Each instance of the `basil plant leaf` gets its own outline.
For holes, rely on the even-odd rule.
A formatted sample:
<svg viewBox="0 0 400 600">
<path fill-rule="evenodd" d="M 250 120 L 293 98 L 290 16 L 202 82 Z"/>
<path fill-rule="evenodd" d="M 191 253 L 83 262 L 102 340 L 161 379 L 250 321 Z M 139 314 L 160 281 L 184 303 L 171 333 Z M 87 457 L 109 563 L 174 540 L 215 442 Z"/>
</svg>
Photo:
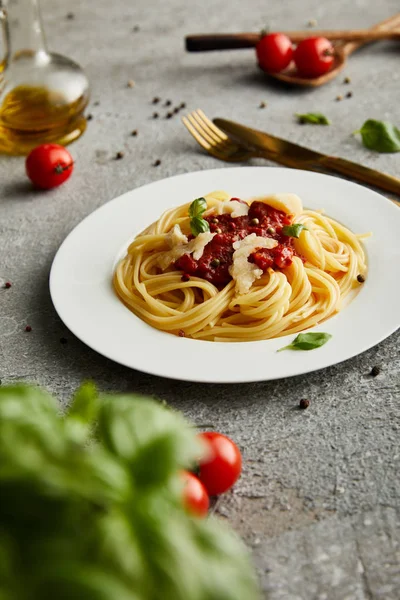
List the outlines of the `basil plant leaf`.
<svg viewBox="0 0 400 600">
<path fill-rule="evenodd" d="M 292 343 L 284 347 L 279 349 L 278 352 L 284 350 L 288 349 L 299 350 L 311 350 L 323 346 L 330 338 L 331 340 L 332 335 L 327 333 L 321 332 L 311 332 L 309 333 L 301 333 L 294 339 Z"/>
<path fill-rule="evenodd" d="M 299 123 L 303 124 L 307 123 L 307 124 L 330 125 L 331 121 L 327 117 L 321 113 L 305 113 L 303 114 L 295 113 Z"/>
<path fill-rule="evenodd" d="M 104 398 L 99 414 L 99 426 L 98 433 L 103 443 L 112 454 L 127 462 L 133 478 L 138 486 L 148 487 L 165 484 L 175 472 L 177 465 L 188 468 L 191 464 L 201 453 L 201 448 L 180 415 L 161 405 L 157 401 L 148 399 L 144 401 L 141 396 L 132 397 L 122 396 L 114 397 Z"/>
<path fill-rule="evenodd" d="M 395 126 L 389 122 L 370 119 L 363 124 L 360 130 L 354 132 L 355 134 L 360 133 L 361 135 L 363 145 L 367 148 L 380 153 L 389 153 L 400 152 L 400 130 Z"/>
<path fill-rule="evenodd" d="M 299 223 L 294 224 L 287 226 L 282 227 L 282 232 L 284 235 L 296 238 L 299 238 L 300 234 L 302 230 L 307 230 L 307 229 L 304 225 Z"/>
<path fill-rule="evenodd" d="M 91 384 L 80 389 L 75 396 L 70 411 L 63 415 L 55 399 L 33 386 L 0 386 L 0 600 L 42 600 L 48 598 L 94 600 L 224 600 L 259 599 L 255 574 L 250 564 L 248 552 L 238 538 L 227 526 L 211 516 L 203 520 L 188 514 L 182 501 L 181 468 L 190 468 L 202 457 L 203 451 L 194 431 L 179 412 L 167 408 L 150 397 L 134 395 L 99 395 Z M 86 427 L 86 434 L 79 439 L 74 425 Z"/>
<path fill-rule="evenodd" d="M 189 208 L 189 217 L 191 218 L 200 217 L 204 213 L 207 208 L 207 203 L 205 199 L 206 198 L 201 197 L 199 198 L 194 200 L 191 204 Z"/>
<path fill-rule="evenodd" d="M 198 234 L 210 231 L 209 223 L 206 220 L 199 217 L 195 217 L 191 219 L 190 224 L 191 231 L 194 236 L 197 236 Z"/>
</svg>

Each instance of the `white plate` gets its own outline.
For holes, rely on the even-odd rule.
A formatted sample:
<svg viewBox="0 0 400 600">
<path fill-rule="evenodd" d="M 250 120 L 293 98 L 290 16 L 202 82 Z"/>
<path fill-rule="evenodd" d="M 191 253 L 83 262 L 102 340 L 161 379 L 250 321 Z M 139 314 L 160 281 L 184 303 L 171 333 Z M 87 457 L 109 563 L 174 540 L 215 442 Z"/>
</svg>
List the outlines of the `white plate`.
<svg viewBox="0 0 400 600">
<path fill-rule="evenodd" d="M 326 367 L 348 359 L 374 346 L 395 331 L 400 325 L 399 297 L 400 293 L 399 265 L 400 253 L 400 210 L 392 202 L 368 189 L 338 178 L 308 172 L 268 167 L 241 167 L 211 170 L 186 174 L 159 181 L 129 192 L 106 204 L 84 219 L 69 235 L 61 246 L 53 262 L 50 277 L 51 296 L 57 312 L 68 328 L 87 345 L 101 354 L 123 365 L 149 373 L 175 379 L 202 382 L 235 383 L 268 380 L 297 375 Z M 181 338 L 154 329 L 139 319 L 124 306 L 114 293 L 111 281 L 116 262 L 123 256 L 130 241 L 166 209 L 186 202 L 217 189 L 224 189 L 234 196 L 247 197 L 279 192 L 293 192 L 300 196 L 305 207 L 325 210 L 327 214 L 341 222 L 357 233 L 372 231 L 374 235 L 365 242 L 369 264 L 367 278 L 356 298 L 339 314 L 314 329 L 332 334 L 332 339 L 323 347 L 310 351 L 275 352 L 293 339 L 293 335 L 265 341 L 234 343 L 221 343 Z"/>
</svg>

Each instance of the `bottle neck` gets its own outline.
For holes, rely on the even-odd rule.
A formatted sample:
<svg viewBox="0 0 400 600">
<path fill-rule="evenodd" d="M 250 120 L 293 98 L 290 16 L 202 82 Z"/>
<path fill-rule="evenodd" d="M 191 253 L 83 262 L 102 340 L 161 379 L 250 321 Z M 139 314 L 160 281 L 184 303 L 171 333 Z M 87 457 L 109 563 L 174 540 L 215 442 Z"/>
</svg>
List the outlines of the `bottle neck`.
<svg viewBox="0 0 400 600">
<path fill-rule="evenodd" d="M 9 60 L 19 59 L 19 57 L 41 52 L 46 53 L 47 49 L 40 13 L 39 0 L 3 0 L 0 4 L 4 6 L 6 13 L 6 29 L 8 33 L 8 54 Z"/>
</svg>

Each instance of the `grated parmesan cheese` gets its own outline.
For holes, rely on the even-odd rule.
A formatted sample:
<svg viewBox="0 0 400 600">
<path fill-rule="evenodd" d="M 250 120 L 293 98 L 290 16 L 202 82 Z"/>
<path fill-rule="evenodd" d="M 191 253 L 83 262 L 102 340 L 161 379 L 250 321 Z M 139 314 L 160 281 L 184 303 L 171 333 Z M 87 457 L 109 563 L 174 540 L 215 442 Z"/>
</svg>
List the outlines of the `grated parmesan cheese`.
<svg viewBox="0 0 400 600">
<path fill-rule="evenodd" d="M 213 238 L 217 234 L 208 232 L 201 233 L 189 242 L 187 241 L 187 237 L 182 234 L 178 225 L 175 225 L 171 233 L 171 231 L 167 234 L 167 238 L 171 234 L 171 236 L 168 240 L 167 243 L 171 249 L 168 251 L 161 253 L 158 259 L 158 264 L 161 269 L 164 270 L 171 264 L 185 254 L 189 254 L 193 253 L 194 260 L 198 260 L 202 257 L 205 247 Z M 172 233 L 177 227 L 179 230 Z M 186 242 L 180 243 L 185 238 Z"/>
<path fill-rule="evenodd" d="M 167 246 L 171 249 L 175 247 L 180 244 L 184 244 L 188 242 L 188 238 L 181 230 L 179 224 L 175 224 L 173 228 L 168 232 L 165 239 Z"/>
<path fill-rule="evenodd" d="M 233 263 L 229 269 L 230 274 L 235 282 L 235 290 L 240 295 L 248 293 L 255 280 L 260 278 L 263 273 L 262 269 L 258 268 L 255 264 L 248 261 L 248 257 L 259 248 L 272 248 L 277 246 L 278 242 L 271 238 L 259 237 L 254 233 L 247 236 L 242 240 L 237 241 L 232 245 L 235 251 L 233 255 Z"/>
<path fill-rule="evenodd" d="M 291 215 L 297 216 L 301 214 L 303 210 L 302 203 L 301 199 L 296 194 L 288 193 L 280 193 L 262 197 L 256 197 L 251 199 L 251 203 L 255 201 L 262 202 L 270 206 L 275 209 Z"/>
<path fill-rule="evenodd" d="M 247 215 L 249 211 L 249 205 L 245 203 L 234 200 L 235 201 L 217 201 L 211 209 L 205 213 L 206 215 L 213 214 L 219 215 L 226 214 L 231 214 L 232 218 L 234 218 Z"/>
</svg>

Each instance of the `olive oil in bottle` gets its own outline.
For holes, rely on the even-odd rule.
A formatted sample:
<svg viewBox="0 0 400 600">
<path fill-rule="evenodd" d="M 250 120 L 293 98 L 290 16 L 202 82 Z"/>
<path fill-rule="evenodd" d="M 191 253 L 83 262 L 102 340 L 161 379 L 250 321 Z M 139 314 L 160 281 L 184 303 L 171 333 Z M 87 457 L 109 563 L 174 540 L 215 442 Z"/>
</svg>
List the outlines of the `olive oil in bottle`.
<svg viewBox="0 0 400 600">
<path fill-rule="evenodd" d="M 86 128 L 86 120 L 83 114 L 89 98 L 89 84 L 84 72 L 77 64 L 67 58 L 47 51 L 40 19 L 38 0 L 14 0 L 8 3 L 0 1 L 0 17 L 5 25 L 6 54 L 0 66 L 0 152 L 10 154 L 26 154 L 37 145 L 48 142 L 66 145 L 79 137 Z"/>
</svg>

